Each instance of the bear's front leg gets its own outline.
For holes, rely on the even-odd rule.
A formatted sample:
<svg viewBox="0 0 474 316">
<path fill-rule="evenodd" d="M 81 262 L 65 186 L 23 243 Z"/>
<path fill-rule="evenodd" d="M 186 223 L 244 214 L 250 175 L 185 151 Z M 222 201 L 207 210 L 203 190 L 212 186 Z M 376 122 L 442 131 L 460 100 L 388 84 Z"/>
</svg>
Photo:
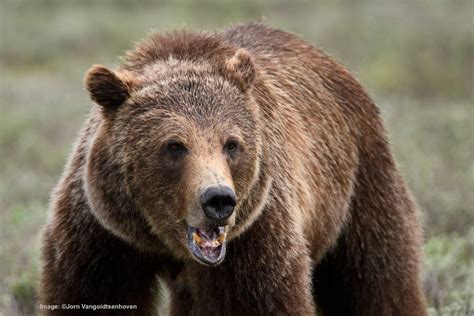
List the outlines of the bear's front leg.
<svg viewBox="0 0 474 316">
<path fill-rule="evenodd" d="M 310 260 L 301 229 L 297 227 L 291 219 L 285 220 L 286 214 L 279 213 L 275 210 L 267 209 L 259 218 L 243 235 L 230 242 L 225 260 L 219 265 L 215 267 L 208 267 L 195 262 L 190 262 L 185 265 L 185 274 L 193 301 L 190 315 L 315 315 L 315 307 L 311 296 L 310 267 Z"/>
<path fill-rule="evenodd" d="M 63 222 L 73 217 L 57 218 L 45 230 L 43 238 L 43 265 L 40 288 L 39 305 L 58 306 L 54 309 L 44 308 L 39 309 L 40 315 L 82 315 L 91 313 L 94 306 L 99 306 L 95 314 L 106 315 L 156 315 L 155 301 L 157 289 L 157 282 L 155 273 L 163 264 L 160 258 L 141 252 L 112 235 L 103 228 L 87 213 L 81 213 L 82 217 L 74 220 L 81 225 L 74 226 L 74 222 Z M 103 305 L 128 305 L 123 310 L 119 307 L 108 308 Z M 81 210 L 75 209 L 77 215 Z"/>
</svg>

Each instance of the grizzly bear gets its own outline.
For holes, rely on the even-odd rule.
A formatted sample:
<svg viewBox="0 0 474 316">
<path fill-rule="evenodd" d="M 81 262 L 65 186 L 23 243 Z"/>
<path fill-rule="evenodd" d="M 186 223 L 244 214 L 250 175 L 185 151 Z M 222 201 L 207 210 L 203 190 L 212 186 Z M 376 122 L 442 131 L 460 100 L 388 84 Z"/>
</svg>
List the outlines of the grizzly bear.
<svg viewBox="0 0 474 316">
<path fill-rule="evenodd" d="M 127 54 L 120 66 L 115 71 L 96 64 L 86 73 L 85 86 L 94 104 L 52 198 L 51 213 L 43 237 L 40 301 L 46 314 L 86 313 L 89 309 L 80 304 L 94 305 L 103 314 L 154 315 L 160 306 L 159 280 L 169 289 L 169 311 L 176 315 L 426 315 L 426 308 L 420 280 L 421 232 L 417 207 L 396 166 L 377 107 L 348 71 L 321 51 L 292 34 L 257 23 L 248 23 L 231 27 L 219 33 L 179 31 L 153 35 Z M 51 306 L 67 304 L 54 310 Z"/>
</svg>

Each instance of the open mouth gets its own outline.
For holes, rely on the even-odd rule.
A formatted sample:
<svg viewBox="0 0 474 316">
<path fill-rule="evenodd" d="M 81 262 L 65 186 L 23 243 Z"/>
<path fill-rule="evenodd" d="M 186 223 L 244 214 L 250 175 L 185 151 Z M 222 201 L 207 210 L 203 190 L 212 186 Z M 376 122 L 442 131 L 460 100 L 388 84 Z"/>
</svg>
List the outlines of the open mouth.
<svg viewBox="0 0 474 316">
<path fill-rule="evenodd" d="M 206 265 L 214 266 L 222 262 L 224 258 L 226 249 L 226 237 L 225 226 L 207 226 L 199 228 L 188 226 L 188 244 L 189 248 L 195 257 L 202 263 Z"/>
</svg>

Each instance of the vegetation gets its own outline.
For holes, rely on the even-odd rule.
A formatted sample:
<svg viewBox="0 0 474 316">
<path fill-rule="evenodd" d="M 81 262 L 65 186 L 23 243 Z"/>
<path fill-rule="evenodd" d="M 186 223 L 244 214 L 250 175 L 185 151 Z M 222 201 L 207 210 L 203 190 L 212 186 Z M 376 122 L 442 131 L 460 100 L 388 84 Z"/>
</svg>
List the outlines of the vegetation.
<svg viewBox="0 0 474 316">
<path fill-rule="evenodd" d="M 115 57 L 130 48 L 130 43 L 141 38 L 152 29 L 159 30 L 184 27 L 218 28 L 237 21 L 261 19 L 270 24 L 300 34 L 343 62 L 367 88 L 380 106 L 387 124 L 398 163 L 418 202 L 424 218 L 426 238 L 424 272 L 424 282 L 431 315 L 474 315 L 474 225 L 473 58 L 474 54 L 473 5 L 471 1 L 414 0 L 410 1 L 269 1 L 196 1 L 188 0 L 159 2 L 149 1 L 26 1 L 0 0 L 0 287 L 0 315 L 35 314 L 35 294 L 38 276 L 39 233 L 47 218 L 48 196 L 59 177 L 67 155 L 90 104 L 82 87 L 82 76 L 91 64 L 100 63 L 113 67 L 117 61 Z"/>
</svg>

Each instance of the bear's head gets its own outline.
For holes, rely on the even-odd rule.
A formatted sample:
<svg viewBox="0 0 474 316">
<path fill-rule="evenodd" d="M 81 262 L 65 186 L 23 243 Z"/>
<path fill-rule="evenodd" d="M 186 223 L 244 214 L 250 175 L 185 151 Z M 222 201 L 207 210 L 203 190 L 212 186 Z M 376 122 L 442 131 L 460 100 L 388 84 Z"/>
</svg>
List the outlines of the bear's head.
<svg viewBox="0 0 474 316">
<path fill-rule="evenodd" d="M 240 233 L 256 217 L 248 210 L 250 193 L 259 181 L 261 148 L 258 108 L 250 93 L 256 73 L 249 52 L 239 49 L 220 63 L 177 59 L 172 56 L 147 64 L 139 69 L 113 71 L 98 65 L 91 68 L 85 78 L 86 87 L 97 108 L 93 116 L 99 117 L 97 130 L 88 150 L 85 177 L 85 190 L 92 211 L 102 225 L 120 237 L 141 248 L 152 252 L 161 247 L 181 258 L 193 258 L 204 264 L 213 265 L 220 263 L 225 256 L 226 242 Z"/>
</svg>

